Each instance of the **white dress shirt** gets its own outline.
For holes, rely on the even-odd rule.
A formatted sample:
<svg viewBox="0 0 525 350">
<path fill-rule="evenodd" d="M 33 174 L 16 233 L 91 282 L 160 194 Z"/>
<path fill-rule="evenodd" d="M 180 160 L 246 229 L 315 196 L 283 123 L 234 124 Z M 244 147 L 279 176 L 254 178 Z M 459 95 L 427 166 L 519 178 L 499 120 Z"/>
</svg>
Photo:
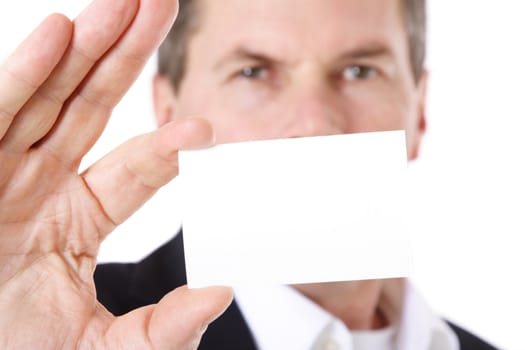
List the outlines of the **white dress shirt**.
<svg viewBox="0 0 525 350">
<path fill-rule="evenodd" d="M 234 291 L 236 300 L 260 350 L 401 350 L 459 350 L 459 343 L 455 334 L 443 320 L 434 314 L 409 283 L 407 283 L 403 311 L 398 324 L 380 330 L 366 331 L 349 331 L 342 322 L 294 289 L 287 286 L 257 287 L 235 287 Z"/>
</svg>

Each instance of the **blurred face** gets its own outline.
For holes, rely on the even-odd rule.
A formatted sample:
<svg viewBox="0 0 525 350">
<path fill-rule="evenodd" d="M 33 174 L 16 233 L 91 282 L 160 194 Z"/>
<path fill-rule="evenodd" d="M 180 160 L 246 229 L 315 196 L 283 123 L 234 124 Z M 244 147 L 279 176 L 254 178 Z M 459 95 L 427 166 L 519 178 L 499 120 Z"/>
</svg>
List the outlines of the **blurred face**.
<svg viewBox="0 0 525 350">
<path fill-rule="evenodd" d="M 408 154 L 411 159 L 416 157 L 420 139 L 425 127 L 424 113 L 425 75 L 417 85 L 411 73 L 408 44 L 400 1 L 383 0 L 200 0 L 199 28 L 189 42 L 185 76 L 176 95 L 166 79 L 158 78 L 155 83 L 155 101 L 159 124 L 182 117 L 197 116 L 208 119 L 215 128 L 217 143 L 403 129 L 407 131 Z"/>
</svg>

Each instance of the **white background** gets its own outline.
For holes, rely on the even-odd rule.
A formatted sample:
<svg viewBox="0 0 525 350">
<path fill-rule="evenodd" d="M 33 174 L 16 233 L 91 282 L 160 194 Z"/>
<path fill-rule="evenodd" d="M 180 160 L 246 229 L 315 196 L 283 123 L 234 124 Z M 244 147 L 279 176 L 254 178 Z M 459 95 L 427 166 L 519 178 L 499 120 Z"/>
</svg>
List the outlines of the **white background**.
<svg viewBox="0 0 525 350">
<path fill-rule="evenodd" d="M 430 0 L 429 15 L 430 20 L 428 62 L 431 73 L 428 110 L 429 129 L 419 161 L 411 166 L 411 212 L 415 259 L 412 279 L 432 306 L 447 318 L 467 327 L 505 349 L 525 349 L 525 341 L 521 335 L 525 310 L 525 245 L 522 237 L 525 233 L 525 102 L 523 85 L 525 81 L 524 6 L 520 0 L 465 0 L 447 1 Z M 177 183 L 173 182 L 106 241 L 101 251 L 100 260 L 136 260 L 173 235 L 178 230 L 180 205 L 177 199 Z M 85 161 L 86 166 L 115 146 L 131 136 L 154 128 L 150 94 L 150 80 L 155 68 L 152 61 L 139 80 L 118 108 L 105 133 Z M 58 11 L 73 16 L 89 1 L 45 0 L 3 0 L 0 4 L 0 60 L 4 59 L 22 38 L 48 13 Z"/>
</svg>

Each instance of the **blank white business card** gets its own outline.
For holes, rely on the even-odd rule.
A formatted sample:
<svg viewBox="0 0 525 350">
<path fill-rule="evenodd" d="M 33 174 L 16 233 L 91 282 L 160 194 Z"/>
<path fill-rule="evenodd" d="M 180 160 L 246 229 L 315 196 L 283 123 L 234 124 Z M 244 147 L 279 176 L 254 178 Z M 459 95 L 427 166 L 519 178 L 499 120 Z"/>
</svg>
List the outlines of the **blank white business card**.
<svg viewBox="0 0 525 350">
<path fill-rule="evenodd" d="M 407 168 L 405 133 L 401 131 L 368 133 L 261 141 L 219 145 L 206 149 L 179 152 L 179 163 L 183 210 L 182 216 L 188 285 L 194 288 L 215 285 L 245 285 L 290 284 L 400 277 L 408 275 L 411 261 L 409 237 L 405 227 L 405 179 Z"/>
</svg>

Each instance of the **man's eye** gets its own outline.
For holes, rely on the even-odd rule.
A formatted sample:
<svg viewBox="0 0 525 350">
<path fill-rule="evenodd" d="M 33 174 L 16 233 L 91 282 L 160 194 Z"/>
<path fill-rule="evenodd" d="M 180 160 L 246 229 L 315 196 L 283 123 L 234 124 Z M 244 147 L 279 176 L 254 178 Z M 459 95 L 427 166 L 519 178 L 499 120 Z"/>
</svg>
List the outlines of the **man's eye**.
<svg viewBox="0 0 525 350">
<path fill-rule="evenodd" d="M 365 80 L 370 78 L 374 76 L 376 72 L 373 68 L 365 66 L 353 65 L 355 66 L 349 66 L 344 68 L 343 73 L 343 77 L 346 81 Z"/>
<path fill-rule="evenodd" d="M 244 67 L 240 72 L 240 76 L 244 78 L 251 79 L 263 79 L 267 77 L 268 75 L 268 71 L 266 68 L 260 67 Z"/>
</svg>

